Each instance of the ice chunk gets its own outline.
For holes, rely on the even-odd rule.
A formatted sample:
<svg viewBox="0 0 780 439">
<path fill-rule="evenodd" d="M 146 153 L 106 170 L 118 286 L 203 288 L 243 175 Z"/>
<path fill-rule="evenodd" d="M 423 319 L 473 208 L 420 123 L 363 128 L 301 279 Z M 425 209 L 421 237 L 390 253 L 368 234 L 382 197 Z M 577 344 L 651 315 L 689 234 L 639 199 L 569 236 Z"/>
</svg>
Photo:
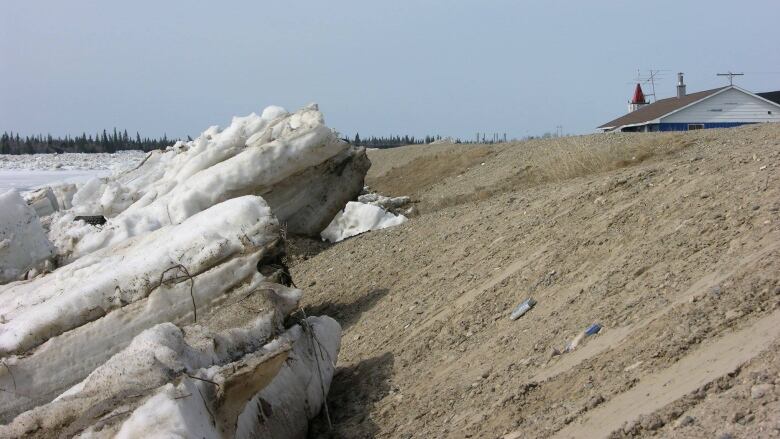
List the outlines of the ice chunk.
<svg viewBox="0 0 780 439">
<path fill-rule="evenodd" d="M 59 210 L 60 208 L 57 198 L 53 191 L 50 187 L 45 187 L 28 193 L 23 196 L 25 200 L 35 211 L 38 216 L 41 217 L 47 216 Z"/>
<path fill-rule="evenodd" d="M 191 217 L 179 225 L 169 226 L 90 255 L 57 270 L 50 275 L 27 283 L 11 286 L 0 293 L 0 308 L 4 322 L 0 329 L 0 354 L 22 351 L 38 345 L 49 338 L 101 317 L 111 311 L 143 298 L 160 285 L 160 280 L 185 276 L 181 271 L 166 269 L 181 265 L 188 270 L 187 276 L 196 276 L 214 266 L 251 249 L 257 249 L 275 238 L 277 223 L 261 197 L 245 196 L 226 201 Z"/>
<path fill-rule="evenodd" d="M 287 438 L 306 437 L 308 422 L 318 414 L 328 392 L 335 368 L 335 360 L 340 349 L 341 329 L 336 321 L 328 317 L 311 317 L 305 320 L 306 329 L 296 325 L 263 350 L 271 352 L 278 351 L 279 346 L 292 345 L 289 357 L 294 361 L 276 361 L 280 367 L 262 367 L 278 357 L 274 356 L 260 363 L 245 360 L 210 371 L 209 380 L 219 384 L 218 393 L 212 391 L 215 386 L 209 383 L 185 381 L 177 387 L 168 385 L 134 411 L 131 417 L 123 423 L 117 437 L 148 437 L 152 434 L 168 437 L 180 434 L 186 437 L 247 437 Z M 205 394 L 209 409 L 203 410 L 204 404 L 196 399 L 199 405 L 180 397 L 186 394 L 199 394 Z M 225 403 L 236 393 L 249 395 L 249 401 L 241 400 L 234 404 Z M 217 425 L 201 422 L 203 417 L 209 418 L 213 415 Z"/>
<path fill-rule="evenodd" d="M 60 184 L 56 184 L 51 186 L 51 188 L 54 193 L 60 209 L 68 209 L 72 208 L 72 200 L 77 190 L 76 184 L 70 183 L 64 183 Z"/>
<path fill-rule="evenodd" d="M 53 228 L 73 237 L 72 248 L 67 247 L 68 242 L 57 240 L 60 252 L 71 260 L 130 238 L 172 224 L 178 224 L 189 217 L 226 199 L 250 194 L 263 196 L 280 222 L 287 223 L 290 232 L 316 236 L 345 204 L 360 192 L 365 174 L 370 165 L 363 149 L 352 146 L 338 138 L 337 134 L 325 126 L 322 116 L 315 104 L 291 114 L 278 107 L 269 107 L 259 116 L 236 117 L 228 127 L 221 131 L 216 127 L 209 128 L 193 141 L 177 143 L 164 152 L 153 153 L 135 169 L 108 179 L 95 179 L 84 185 L 73 197 L 74 213 L 82 215 L 103 215 L 110 218 L 107 226 L 82 235 L 64 230 L 71 226 L 66 222 Z"/>
<path fill-rule="evenodd" d="M 334 374 L 341 341 L 341 328 L 338 322 L 327 316 L 306 318 L 306 328 L 298 326 L 292 328 L 279 339 L 283 342 L 292 343 L 293 349 L 290 356 L 298 361 L 286 362 L 272 382 L 261 391 L 246 406 L 238 421 L 237 437 L 305 437 L 308 429 L 308 422 L 318 414 L 325 401 Z M 261 415 L 260 410 L 273 410 L 272 416 L 267 416 L 267 423 L 262 424 L 252 421 Z"/>
<path fill-rule="evenodd" d="M 129 346 L 106 362 L 75 387 L 51 402 L 21 414 L 8 424 L 0 427 L 1 437 L 19 437 L 33 432 L 42 438 L 54 435 L 69 436 L 80 433 L 82 437 L 204 437 L 208 438 L 249 437 L 305 437 L 309 420 L 317 415 L 325 400 L 333 375 L 340 346 L 341 328 L 335 320 L 327 317 L 309 317 L 300 325 L 294 326 L 269 343 L 259 343 L 264 337 L 251 328 L 263 328 L 263 322 L 254 321 L 247 329 L 249 335 L 238 340 L 226 332 L 213 332 L 196 325 L 181 328 L 169 323 L 157 325 L 138 335 Z"/>
<path fill-rule="evenodd" d="M 285 286 L 290 280 L 282 258 L 284 250 L 280 220 L 290 233 L 318 234 L 345 204 L 359 194 L 369 163 L 364 150 L 345 143 L 325 125 L 315 104 L 291 114 L 279 107 L 269 107 L 261 114 L 234 119 L 226 129 L 211 127 L 194 141 L 178 142 L 163 151 L 149 153 L 130 171 L 92 180 L 77 188 L 46 189 L 35 200 L 47 200 L 52 212 L 44 217 L 44 226 L 57 247 L 60 267 L 52 273 L 0 287 L 0 388 L 0 423 L 0 438 L 9 436 L 166 437 L 173 435 L 207 437 L 304 436 L 308 422 L 320 409 L 330 384 L 340 343 L 340 326 L 330 318 L 311 318 L 283 334 L 285 319 L 298 304 L 302 291 Z M 359 221 L 380 228 L 403 217 L 367 219 L 365 213 Z M 74 218 L 86 215 L 107 216 L 106 224 L 91 225 Z M 53 211 L 54 202 L 66 210 Z M 28 216 L 37 219 L 28 205 Z"/>
<path fill-rule="evenodd" d="M 369 231 L 382 229 L 399 225 L 407 221 L 406 217 L 402 215 L 395 215 L 386 211 L 379 206 L 357 202 L 348 202 L 344 210 L 336 215 L 328 226 L 321 234 L 322 238 L 331 242 L 338 242 L 350 237 Z"/>
<path fill-rule="evenodd" d="M 35 268 L 52 256 L 52 247 L 33 208 L 28 205 L 14 189 L 0 194 L 0 283 L 16 280 L 29 270 Z M 5 310 L 1 306 L 0 310 Z"/>
</svg>

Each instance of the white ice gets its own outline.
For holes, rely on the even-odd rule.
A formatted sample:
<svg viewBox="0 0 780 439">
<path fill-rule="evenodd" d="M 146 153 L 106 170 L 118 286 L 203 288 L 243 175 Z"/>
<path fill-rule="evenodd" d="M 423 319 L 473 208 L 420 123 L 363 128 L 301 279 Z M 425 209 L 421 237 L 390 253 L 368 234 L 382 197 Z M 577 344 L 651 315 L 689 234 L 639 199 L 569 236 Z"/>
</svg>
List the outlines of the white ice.
<svg viewBox="0 0 780 439">
<path fill-rule="evenodd" d="M 328 317 L 311 317 L 306 320 L 307 330 L 297 324 L 263 350 L 270 350 L 282 344 L 290 344 L 292 348 L 288 359 L 270 383 L 249 401 L 238 419 L 235 438 L 292 438 L 305 437 L 308 427 L 308 421 L 318 414 L 330 386 L 340 345 L 341 327 L 336 321 Z M 198 388 L 211 385 L 185 380 L 180 386 L 167 385 L 134 411 L 132 415 L 122 424 L 116 437 L 121 438 L 152 437 L 194 437 L 217 438 L 223 437 L 224 431 L 219 431 L 210 423 L 202 420 L 211 418 L 212 414 L 219 418 L 220 413 L 204 405 L 210 402 L 208 396 L 205 401 L 181 395 L 193 394 L 198 395 Z M 203 372 L 210 380 L 219 383 L 226 379 L 221 375 L 232 368 L 224 367 Z"/>
<path fill-rule="evenodd" d="M 350 237 L 373 230 L 378 230 L 399 225 L 406 222 L 407 218 L 402 215 L 395 215 L 375 205 L 357 202 L 349 202 L 341 213 L 340 211 L 324 231 L 322 231 L 321 235 L 323 239 L 331 242 L 338 242 Z"/>
<path fill-rule="evenodd" d="M 53 249 L 45 234 L 35 210 L 27 204 L 15 190 L 10 190 L 4 193 L 0 193 L 0 284 L 17 279 L 29 270 L 37 267 L 52 255 Z"/>
<path fill-rule="evenodd" d="M 0 295 L 0 311 L 3 324 L 0 328 L 0 354 L 22 351 L 40 344 L 51 337 L 101 317 L 112 310 L 146 297 L 158 284 L 163 271 L 170 267 L 182 265 L 194 276 L 236 255 L 267 242 L 277 223 L 263 199 L 252 195 L 228 200 L 189 218 L 179 225 L 172 225 L 82 258 L 39 279 L 7 287 Z M 167 273 L 167 277 L 182 276 L 177 271 Z"/>
<path fill-rule="evenodd" d="M 278 284 L 281 223 L 315 237 L 342 206 L 359 194 L 369 162 L 363 149 L 353 147 L 324 125 L 322 115 L 314 104 L 292 114 L 279 107 L 267 107 L 262 114 L 235 118 L 225 130 L 213 126 L 192 142 L 178 142 L 164 151 L 103 157 L 92 162 L 78 157 L 0 157 L 0 172 L 53 173 L 108 171 L 123 167 L 125 171 L 73 185 L 57 185 L 28 194 L 26 204 L 16 193 L 5 203 L 23 210 L 22 222 L 33 226 L 52 256 L 44 229 L 58 252 L 54 261 L 61 266 L 52 272 L 31 271 L 27 279 L 0 286 L 0 385 L 0 422 L 0 436 L 17 436 L 22 433 L 126 437 L 221 436 L 237 427 L 235 421 L 243 410 L 238 437 L 292 435 L 300 438 L 324 401 L 338 354 L 341 329 L 333 319 L 310 317 L 306 329 L 296 326 L 280 337 L 283 321 L 298 304 L 302 291 Z M 359 213 L 342 212 L 343 235 L 361 228 L 380 228 L 406 221 L 375 206 L 357 203 Z M 75 216 L 84 215 L 104 215 L 110 220 L 102 227 L 75 220 Z M 277 415 L 264 424 L 259 421 L 263 404 L 271 403 Z M 213 413 L 233 419 L 231 425 L 209 421 Z M 191 377 L 195 376 L 223 383 L 217 395 L 212 384 Z M 40 263 L 35 251 L 13 251 L 14 259 L 24 252 Z M 0 197 L 0 229 L 6 211 Z M 0 240 L 0 245 L 11 246 L 12 239 Z"/>
<path fill-rule="evenodd" d="M 106 153 L 97 153 L 93 154 L 85 153 L 0 155 L 0 192 L 13 188 L 23 192 L 47 185 L 59 183 L 82 183 L 92 178 L 109 176 L 113 173 L 128 169 L 141 161 L 146 153 L 139 151 L 123 151 L 112 154 Z"/>
<path fill-rule="evenodd" d="M 104 215 L 110 218 L 109 223 L 100 230 L 82 235 L 74 234 L 74 249 L 60 248 L 61 252 L 73 259 L 140 234 L 146 233 L 167 225 L 180 223 L 189 217 L 226 199 L 247 194 L 259 194 L 265 196 L 278 184 L 349 149 L 350 145 L 340 140 L 331 129 L 326 127 L 315 104 L 291 114 L 278 107 L 269 107 L 259 116 L 255 114 L 235 118 L 224 131 L 212 126 L 192 142 L 180 142 L 164 152 L 155 152 L 138 168 L 106 181 L 92 180 L 79 189 L 72 199 L 74 213 L 85 215 Z M 308 201 L 299 197 L 293 200 L 300 204 Z M 53 238 L 59 245 L 61 240 Z M 284 222 L 288 218 L 278 218 Z M 70 224 L 67 220 L 62 226 Z"/>
</svg>

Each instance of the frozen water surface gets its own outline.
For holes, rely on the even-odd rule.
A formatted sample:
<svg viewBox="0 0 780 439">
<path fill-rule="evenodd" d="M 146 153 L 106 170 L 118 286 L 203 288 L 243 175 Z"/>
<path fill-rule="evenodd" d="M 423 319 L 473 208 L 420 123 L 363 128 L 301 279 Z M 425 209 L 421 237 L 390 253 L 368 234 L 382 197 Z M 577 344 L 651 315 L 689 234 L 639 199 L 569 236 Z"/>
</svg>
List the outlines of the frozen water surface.
<svg viewBox="0 0 780 439">
<path fill-rule="evenodd" d="M 81 153 L 18 155 L 0 155 L 0 193 L 13 188 L 23 192 L 40 186 L 63 182 L 72 183 L 83 182 L 93 177 L 100 177 L 107 176 L 116 171 L 137 165 L 147 153 L 140 151 L 123 151 L 115 153 L 101 153 L 91 154 Z"/>
<path fill-rule="evenodd" d="M 100 177 L 109 175 L 112 171 L 108 170 L 42 170 L 0 169 L 0 193 L 4 192 L 12 188 L 21 191 L 26 191 L 44 185 L 61 182 L 77 183 L 85 181 L 93 177 Z"/>
</svg>

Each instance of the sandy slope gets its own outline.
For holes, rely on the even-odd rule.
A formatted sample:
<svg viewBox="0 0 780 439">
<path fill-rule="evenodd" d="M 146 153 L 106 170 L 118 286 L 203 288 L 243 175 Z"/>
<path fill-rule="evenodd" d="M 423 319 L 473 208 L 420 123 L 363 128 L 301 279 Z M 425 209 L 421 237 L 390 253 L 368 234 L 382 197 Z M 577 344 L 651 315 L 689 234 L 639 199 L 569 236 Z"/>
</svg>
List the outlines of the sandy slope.
<svg viewBox="0 0 780 439">
<path fill-rule="evenodd" d="M 780 304 L 780 125 L 674 134 L 595 136 L 486 147 L 479 153 L 464 154 L 462 145 L 449 152 L 440 147 L 427 156 L 416 147 L 411 158 L 402 150 L 370 152 L 372 161 L 386 161 L 370 171 L 368 184 L 386 192 L 414 184 L 413 195 L 422 214 L 402 226 L 352 238 L 295 263 L 293 277 L 308 292 L 305 301 L 311 313 L 329 313 L 345 326 L 340 365 L 328 400 L 335 431 L 328 433 L 325 421 L 316 424 L 311 437 L 559 437 L 640 436 L 709 437 L 771 437 L 780 435 L 780 368 L 778 361 L 778 311 Z M 629 150 L 631 155 L 588 172 L 567 167 L 576 157 L 554 157 L 546 152 L 564 146 L 579 149 Z M 606 327 L 569 354 L 552 355 L 594 321 Z M 531 295 L 539 305 L 516 322 L 507 319 L 512 307 Z M 420 176 L 421 169 L 433 170 L 439 177 Z M 548 173 L 540 165 L 561 167 Z"/>
</svg>

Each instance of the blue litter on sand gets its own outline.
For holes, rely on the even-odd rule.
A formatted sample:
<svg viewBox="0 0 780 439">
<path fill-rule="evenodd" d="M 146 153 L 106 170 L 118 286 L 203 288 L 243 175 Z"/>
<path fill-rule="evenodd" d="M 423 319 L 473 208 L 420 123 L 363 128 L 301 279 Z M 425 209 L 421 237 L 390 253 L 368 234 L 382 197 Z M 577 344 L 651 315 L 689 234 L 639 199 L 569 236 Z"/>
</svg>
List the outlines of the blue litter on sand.
<svg viewBox="0 0 780 439">
<path fill-rule="evenodd" d="M 591 325 L 585 330 L 585 335 L 590 336 L 598 333 L 602 328 L 601 324 L 595 323 Z"/>
<path fill-rule="evenodd" d="M 532 298 L 529 298 L 523 302 L 516 307 L 511 314 L 510 317 L 511 320 L 515 320 L 519 318 L 536 305 L 537 302 Z"/>
</svg>

